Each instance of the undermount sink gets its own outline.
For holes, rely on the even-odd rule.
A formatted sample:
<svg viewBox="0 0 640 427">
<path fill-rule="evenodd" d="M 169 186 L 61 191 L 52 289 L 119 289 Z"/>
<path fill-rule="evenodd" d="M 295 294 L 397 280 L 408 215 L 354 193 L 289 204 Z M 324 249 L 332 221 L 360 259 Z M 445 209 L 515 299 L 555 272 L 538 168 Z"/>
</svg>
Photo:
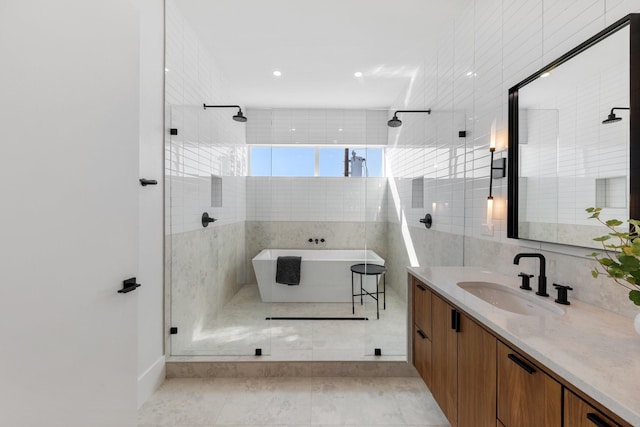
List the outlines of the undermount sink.
<svg viewBox="0 0 640 427">
<path fill-rule="evenodd" d="M 564 310 L 554 304 L 541 300 L 540 298 L 525 292 L 532 292 L 530 291 L 520 291 L 497 283 L 480 281 L 467 281 L 457 283 L 457 286 L 466 291 L 492 305 L 500 309 L 514 313 L 524 315 L 538 316 L 553 315 L 564 315 Z"/>
</svg>

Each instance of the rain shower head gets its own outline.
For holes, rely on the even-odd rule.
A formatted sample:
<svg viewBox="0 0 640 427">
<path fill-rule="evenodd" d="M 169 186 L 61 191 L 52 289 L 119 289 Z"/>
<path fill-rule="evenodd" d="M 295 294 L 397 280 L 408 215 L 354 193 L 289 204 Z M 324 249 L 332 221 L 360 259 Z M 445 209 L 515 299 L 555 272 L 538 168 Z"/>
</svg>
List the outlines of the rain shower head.
<svg viewBox="0 0 640 427">
<path fill-rule="evenodd" d="M 402 125 L 402 121 L 398 118 L 396 114 L 395 113 L 392 119 L 388 121 L 388 126 L 391 127 L 399 127 Z"/>
<path fill-rule="evenodd" d="M 239 105 L 209 105 L 203 104 L 204 109 L 211 108 L 238 108 L 238 111 L 236 115 L 232 116 L 233 120 L 239 122 L 243 123 L 247 121 L 247 119 L 244 115 Z"/>
<path fill-rule="evenodd" d="M 614 114 L 614 110 L 630 110 L 630 108 L 622 107 L 615 107 L 613 108 L 612 108 L 610 113 L 607 118 L 603 122 L 602 120 L 602 124 L 607 124 L 617 122 L 622 120 L 622 118 L 618 117 Z"/>
<path fill-rule="evenodd" d="M 432 110 L 428 109 L 430 110 L 399 110 L 395 111 L 395 112 L 392 119 L 387 122 L 389 123 L 387 123 L 389 127 L 400 127 L 402 124 L 402 122 L 397 116 L 398 113 L 425 113 L 430 114 Z"/>
<path fill-rule="evenodd" d="M 237 121 L 238 122 L 246 122 L 247 120 L 247 119 L 243 114 L 242 110 L 240 108 L 237 114 L 233 116 L 233 120 Z"/>
</svg>

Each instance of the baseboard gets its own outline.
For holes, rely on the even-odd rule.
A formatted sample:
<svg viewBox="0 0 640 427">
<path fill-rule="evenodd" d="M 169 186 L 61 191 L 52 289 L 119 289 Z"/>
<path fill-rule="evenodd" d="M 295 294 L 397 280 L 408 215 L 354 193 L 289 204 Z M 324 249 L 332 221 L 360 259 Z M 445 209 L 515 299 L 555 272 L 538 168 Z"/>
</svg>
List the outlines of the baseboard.
<svg viewBox="0 0 640 427">
<path fill-rule="evenodd" d="M 160 385 L 164 382 L 166 374 L 165 361 L 165 357 L 164 355 L 159 358 L 142 374 L 138 378 L 137 384 L 138 408 L 140 408 L 151 396 Z"/>
<path fill-rule="evenodd" d="M 418 375 L 414 367 L 405 361 L 390 361 L 386 362 L 366 361 L 332 361 L 278 362 L 246 361 L 242 362 L 170 361 L 166 363 L 166 378 L 178 378 L 249 377 L 413 377 Z"/>
</svg>

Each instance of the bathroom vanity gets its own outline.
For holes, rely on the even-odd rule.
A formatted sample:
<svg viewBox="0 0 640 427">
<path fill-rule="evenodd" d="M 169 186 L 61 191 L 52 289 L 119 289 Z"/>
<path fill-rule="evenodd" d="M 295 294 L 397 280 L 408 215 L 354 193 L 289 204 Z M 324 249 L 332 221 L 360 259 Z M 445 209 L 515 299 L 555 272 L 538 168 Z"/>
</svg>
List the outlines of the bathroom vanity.
<svg viewBox="0 0 640 427">
<path fill-rule="evenodd" d="M 453 427 L 511 426 L 640 426 L 640 356 L 640 337 L 633 330 L 632 320 L 575 300 L 569 306 L 554 304 L 554 297 L 544 298 L 520 289 L 519 277 L 508 277 L 476 267 L 410 267 L 408 276 L 411 335 L 410 342 L 412 362 L 432 393 Z"/>
</svg>

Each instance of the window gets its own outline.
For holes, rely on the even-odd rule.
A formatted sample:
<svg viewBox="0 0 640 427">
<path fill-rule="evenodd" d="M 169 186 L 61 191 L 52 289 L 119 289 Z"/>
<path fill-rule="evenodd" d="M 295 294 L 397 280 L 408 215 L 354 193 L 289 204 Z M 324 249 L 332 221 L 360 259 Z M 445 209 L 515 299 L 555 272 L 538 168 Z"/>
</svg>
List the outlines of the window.
<svg viewBox="0 0 640 427">
<path fill-rule="evenodd" d="M 330 177 L 340 177 L 344 176 L 345 147 L 324 146 L 312 147 L 307 146 L 301 147 L 267 146 L 250 146 L 250 176 L 286 176 L 305 177 L 309 176 Z M 355 150 L 356 156 L 365 158 L 363 175 L 371 177 L 383 177 L 383 147 L 368 147 L 366 148 L 348 148 L 348 154 L 349 158 Z"/>
</svg>

